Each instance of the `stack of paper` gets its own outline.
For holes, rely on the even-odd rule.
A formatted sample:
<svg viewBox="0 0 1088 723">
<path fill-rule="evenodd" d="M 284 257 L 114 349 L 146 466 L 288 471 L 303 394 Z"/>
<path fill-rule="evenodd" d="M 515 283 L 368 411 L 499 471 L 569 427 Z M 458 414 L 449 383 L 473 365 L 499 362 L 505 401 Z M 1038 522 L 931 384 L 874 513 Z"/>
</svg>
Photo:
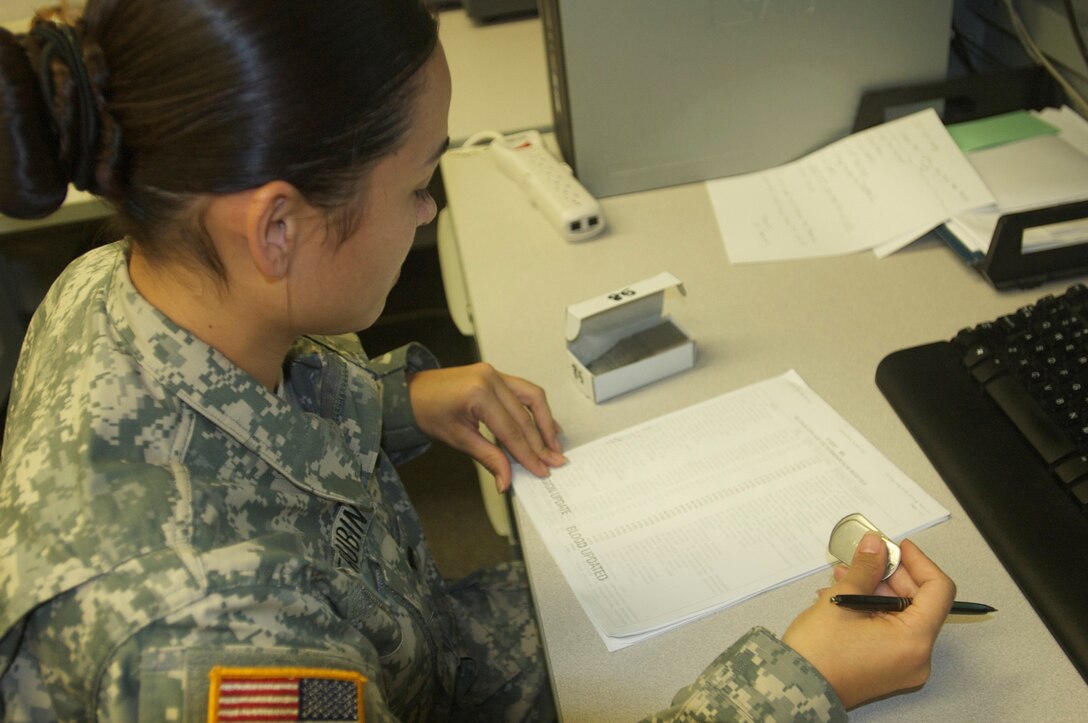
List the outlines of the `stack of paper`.
<svg viewBox="0 0 1088 723">
<path fill-rule="evenodd" d="M 946 228 L 961 245 L 968 256 L 983 257 L 987 252 L 999 217 L 1004 214 L 1088 199 L 1088 122 L 1068 107 L 1016 114 L 994 119 L 996 123 L 1017 122 L 1021 133 L 994 137 L 994 143 L 965 147 L 967 158 L 993 193 L 995 202 L 983 208 L 959 214 L 947 222 Z M 1024 237 L 1024 251 L 1040 250 L 1068 243 L 1081 242 L 1088 238 L 1088 220 L 1027 230 Z M 1025 117 L 1036 123 L 1034 132 L 1024 121 Z"/>
<path fill-rule="evenodd" d="M 870 248 L 882 258 L 937 227 L 974 262 L 986 254 L 1000 215 L 1088 199 L 1088 122 L 1068 107 L 1034 112 L 1022 111 L 945 128 L 933 110 L 927 110 L 856 133 L 792 163 L 756 173 L 710 181 L 706 185 L 729 258 L 735 264 L 843 254 Z M 1027 230 L 1023 249 L 1030 251 L 1086 240 L 1088 220 Z"/>
<path fill-rule="evenodd" d="M 513 487 L 534 525 L 609 650 L 618 649 L 828 566 L 827 541 L 834 524 L 848 513 L 861 512 L 891 537 L 902 537 L 947 518 L 948 512 L 884 457 L 791 371 L 780 377 L 715 398 L 568 452 L 569 463 L 543 481 L 516 467 Z"/>
</svg>

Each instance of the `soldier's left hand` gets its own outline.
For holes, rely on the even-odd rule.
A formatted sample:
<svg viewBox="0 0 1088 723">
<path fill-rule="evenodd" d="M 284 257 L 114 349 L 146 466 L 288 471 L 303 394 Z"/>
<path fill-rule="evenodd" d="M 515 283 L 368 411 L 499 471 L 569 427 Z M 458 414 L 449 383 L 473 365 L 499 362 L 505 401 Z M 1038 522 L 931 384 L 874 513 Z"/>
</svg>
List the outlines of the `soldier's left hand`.
<svg viewBox="0 0 1088 723">
<path fill-rule="evenodd" d="M 481 433 L 480 424 L 484 424 L 495 438 L 526 469 L 539 477 L 549 476 L 549 469 L 566 463 L 559 439 L 560 429 L 553 417 L 542 388 L 523 379 L 501 373 L 485 362 L 466 366 L 417 372 L 408 378 L 409 395 L 417 424 L 424 433 L 472 456 L 494 475 L 499 492 L 509 489 L 512 473 L 511 464 L 503 450 Z"/>
</svg>

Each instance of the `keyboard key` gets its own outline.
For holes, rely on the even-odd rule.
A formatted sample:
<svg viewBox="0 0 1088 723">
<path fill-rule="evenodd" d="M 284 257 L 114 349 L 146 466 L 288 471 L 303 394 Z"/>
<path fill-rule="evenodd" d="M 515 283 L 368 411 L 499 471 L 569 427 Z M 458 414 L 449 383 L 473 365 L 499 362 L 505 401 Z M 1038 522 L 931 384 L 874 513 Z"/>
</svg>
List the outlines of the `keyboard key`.
<svg viewBox="0 0 1088 723">
<path fill-rule="evenodd" d="M 1082 509 L 1088 508 L 1088 480 L 1087 480 L 1074 485 L 1069 490 Z"/>
<path fill-rule="evenodd" d="M 1063 429 L 1052 420 L 1024 388 L 1012 377 L 1007 375 L 997 377 L 984 387 L 990 396 L 1002 409 L 1048 464 L 1053 464 L 1074 453 L 1076 449 Z"/>
<path fill-rule="evenodd" d="M 979 343 L 974 343 L 968 350 L 964 357 L 964 364 L 970 369 L 981 362 L 993 357 L 994 352 L 988 345 Z"/>
<path fill-rule="evenodd" d="M 990 358 L 975 365 L 971 370 L 972 374 L 979 383 L 984 385 L 1000 375 L 1004 373 L 1004 366 L 998 359 Z"/>
<path fill-rule="evenodd" d="M 1056 466 L 1054 472 L 1065 486 L 1071 485 L 1083 480 L 1088 480 L 1088 455 L 1081 454 L 1077 454 Z"/>
</svg>

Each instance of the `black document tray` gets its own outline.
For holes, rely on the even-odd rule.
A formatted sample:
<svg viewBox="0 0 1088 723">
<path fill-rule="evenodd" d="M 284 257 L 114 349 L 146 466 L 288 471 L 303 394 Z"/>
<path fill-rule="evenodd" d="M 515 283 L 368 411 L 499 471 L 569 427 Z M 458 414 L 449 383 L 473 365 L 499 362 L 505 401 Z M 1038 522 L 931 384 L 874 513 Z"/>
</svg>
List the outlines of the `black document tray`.
<svg viewBox="0 0 1088 723">
<path fill-rule="evenodd" d="M 1065 98 L 1057 84 L 1043 68 L 1031 67 L 930 83 L 869 91 L 862 96 L 853 128 L 854 132 L 883 123 L 889 109 L 932 101 L 944 101 L 942 118 L 946 124 L 968 121 L 1017 110 L 1060 106 Z M 1088 237 L 1081 242 L 1045 250 L 1023 252 L 1023 236 L 1025 229 L 1088 218 L 1088 200 L 1003 215 L 999 220 L 986 256 L 970 263 L 998 289 L 1036 286 L 1052 279 L 1088 274 Z"/>
<path fill-rule="evenodd" d="M 976 268 L 998 289 L 1017 287 L 1025 288 L 1035 286 L 1052 279 L 1088 274 L 1088 237 L 1071 245 L 1036 251 L 1023 251 L 1023 233 L 1029 228 L 1088 218 L 1088 200 L 1004 215 L 999 219 L 986 257 Z"/>
</svg>

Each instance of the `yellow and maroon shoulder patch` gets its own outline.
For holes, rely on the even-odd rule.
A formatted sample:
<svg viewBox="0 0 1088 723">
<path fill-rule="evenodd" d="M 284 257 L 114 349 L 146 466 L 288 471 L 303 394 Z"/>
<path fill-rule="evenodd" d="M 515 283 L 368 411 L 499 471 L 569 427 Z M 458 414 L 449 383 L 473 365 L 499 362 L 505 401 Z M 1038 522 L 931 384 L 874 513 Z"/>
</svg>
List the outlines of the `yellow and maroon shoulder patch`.
<svg viewBox="0 0 1088 723">
<path fill-rule="evenodd" d="M 252 667 L 238 668 L 215 666 L 210 671 L 208 723 L 269 723 L 285 721 L 364 721 L 363 692 L 366 677 L 354 671 L 318 668 Z"/>
</svg>

